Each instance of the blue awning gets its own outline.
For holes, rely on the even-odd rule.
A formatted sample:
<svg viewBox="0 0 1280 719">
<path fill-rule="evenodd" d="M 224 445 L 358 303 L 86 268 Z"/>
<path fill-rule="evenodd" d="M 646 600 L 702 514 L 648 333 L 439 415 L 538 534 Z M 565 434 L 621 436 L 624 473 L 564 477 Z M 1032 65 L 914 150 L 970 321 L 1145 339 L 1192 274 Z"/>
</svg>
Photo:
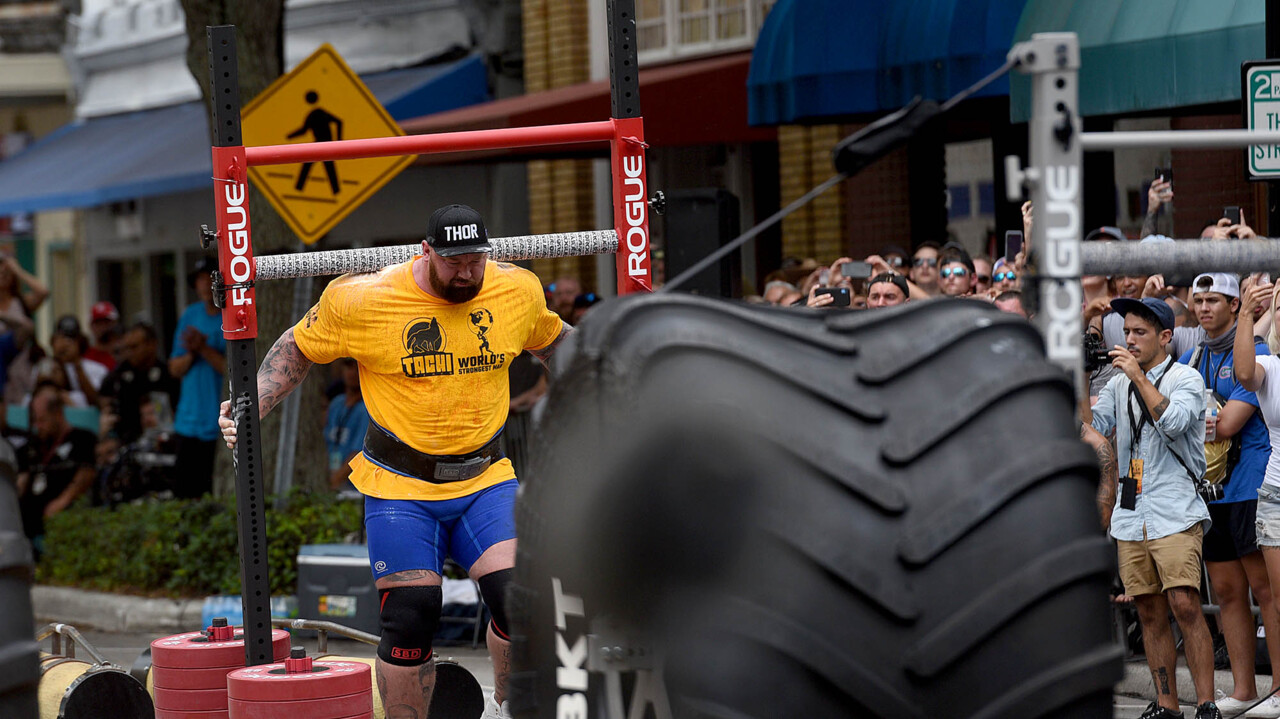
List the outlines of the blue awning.
<svg viewBox="0 0 1280 719">
<path fill-rule="evenodd" d="M 201 102 L 192 103 L 88 119 L 56 130 L 13 158 L 0 162 L 0 215 L 53 209 L 90 207 L 126 200 L 204 189 L 211 186 L 211 157 L 207 115 Z M 487 71 L 482 58 L 473 55 L 455 62 L 376 73 L 361 78 L 393 117 L 401 120 L 487 101 Z"/>
<path fill-rule="evenodd" d="M 749 122 L 755 126 L 819 121 L 897 109 L 917 95 L 941 101 L 970 85 L 1004 63 L 1025 0 L 902 0 L 890 4 L 879 0 L 779 0 L 770 12 L 756 42 L 748 82 Z M 1003 78 L 977 93 L 976 97 L 1008 95 L 1009 84 Z"/>
</svg>

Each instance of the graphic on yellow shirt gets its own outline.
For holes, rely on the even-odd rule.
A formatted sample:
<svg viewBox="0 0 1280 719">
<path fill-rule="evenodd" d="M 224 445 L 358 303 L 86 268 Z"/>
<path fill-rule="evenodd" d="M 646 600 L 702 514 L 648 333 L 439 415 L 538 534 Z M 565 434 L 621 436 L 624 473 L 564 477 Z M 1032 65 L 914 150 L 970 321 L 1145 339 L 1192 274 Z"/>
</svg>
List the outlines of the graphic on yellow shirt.
<svg viewBox="0 0 1280 719">
<path fill-rule="evenodd" d="M 347 355 L 358 360 L 362 392 L 371 420 L 416 450 L 433 455 L 463 455 L 486 445 L 504 427 L 510 400 L 507 373 L 511 360 L 524 349 L 540 349 L 555 340 L 563 326 L 558 316 L 546 308 L 541 285 L 533 274 L 516 266 L 489 261 L 480 293 L 470 301 L 454 304 L 428 294 L 417 285 L 409 262 L 376 273 L 338 277 L 327 287 L 318 304 L 294 327 L 294 338 L 300 350 L 313 362 L 326 363 Z M 473 480 L 439 484 L 401 475 L 358 454 L 352 462 L 352 483 L 365 494 L 386 498 L 442 500 L 465 496 L 515 476 L 509 461 L 501 460 Z"/>
<path fill-rule="evenodd" d="M 409 377 L 427 377 L 453 374 L 453 354 L 444 351 L 446 340 L 438 320 L 432 316 L 413 319 L 405 326 L 403 344 L 410 354 L 401 358 L 403 373 Z"/>
</svg>

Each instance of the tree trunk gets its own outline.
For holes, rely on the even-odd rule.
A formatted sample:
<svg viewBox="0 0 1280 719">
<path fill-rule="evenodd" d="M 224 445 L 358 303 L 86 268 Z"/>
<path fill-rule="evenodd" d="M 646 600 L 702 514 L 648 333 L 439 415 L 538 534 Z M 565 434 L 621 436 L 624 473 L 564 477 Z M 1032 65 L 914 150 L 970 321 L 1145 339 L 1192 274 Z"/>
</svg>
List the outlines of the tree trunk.
<svg viewBox="0 0 1280 719">
<path fill-rule="evenodd" d="M 283 28 L 284 0 L 180 0 L 185 13 L 189 44 L 186 63 L 202 89 L 205 106 L 209 109 L 210 81 L 207 50 L 207 26 L 234 24 L 236 28 L 240 91 L 242 107 L 283 73 Z M 319 366 L 297 390 L 301 398 L 292 486 L 321 488 L 327 476 L 327 456 L 322 431 L 326 408 L 323 391 L 329 374 Z M 259 334 L 256 345 L 258 364 L 276 339 L 298 320 L 292 308 L 293 284 L 286 282 L 264 282 L 256 285 Z M 300 242 L 261 192 L 249 191 L 253 253 L 257 255 L 294 251 Z M 263 476 L 268 479 L 268 492 L 274 485 L 275 467 L 280 438 L 280 408 L 261 422 Z M 215 469 L 215 490 L 221 494 L 234 491 L 234 477 L 230 452 L 219 452 Z"/>
</svg>

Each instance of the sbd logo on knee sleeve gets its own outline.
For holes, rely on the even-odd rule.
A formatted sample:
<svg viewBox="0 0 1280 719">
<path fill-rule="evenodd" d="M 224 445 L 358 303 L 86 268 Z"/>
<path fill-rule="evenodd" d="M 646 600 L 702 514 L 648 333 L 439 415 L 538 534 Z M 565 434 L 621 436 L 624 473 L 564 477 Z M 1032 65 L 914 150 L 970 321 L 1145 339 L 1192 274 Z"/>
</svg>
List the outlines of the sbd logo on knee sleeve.
<svg viewBox="0 0 1280 719">
<path fill-rule="evenodd" d="M 412 661 L 421 659 L 423 651 L 419 648 L 411 648 L 391 647 L 391 656 L 396 659 L 404 661 Z"/>
</svg>

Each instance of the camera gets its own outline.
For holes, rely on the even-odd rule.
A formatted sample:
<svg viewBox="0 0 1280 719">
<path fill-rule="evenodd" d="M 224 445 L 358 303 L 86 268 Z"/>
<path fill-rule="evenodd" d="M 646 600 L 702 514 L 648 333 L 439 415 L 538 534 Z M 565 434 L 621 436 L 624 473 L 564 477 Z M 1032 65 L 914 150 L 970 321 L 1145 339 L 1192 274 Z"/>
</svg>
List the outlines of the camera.
<svg viewBox="0 0 1280 719">
<path fill-rule="evenodd" d="M 1211 483 L 1202 478 L 1197 481 L 1197 493 L 1207 504 L 1222 499 L 1224 495 L 1224 485 L 1220 483 Z"/>
<path fill-rule="evenodd" d="M 1091 373 L 1110 364 L 1109 350 L 1105 347 L 1102 337 L 1094 332 L 1085 332 L 1083 339 L 1084 361 L 1085 371 Z"/>
</svg>

